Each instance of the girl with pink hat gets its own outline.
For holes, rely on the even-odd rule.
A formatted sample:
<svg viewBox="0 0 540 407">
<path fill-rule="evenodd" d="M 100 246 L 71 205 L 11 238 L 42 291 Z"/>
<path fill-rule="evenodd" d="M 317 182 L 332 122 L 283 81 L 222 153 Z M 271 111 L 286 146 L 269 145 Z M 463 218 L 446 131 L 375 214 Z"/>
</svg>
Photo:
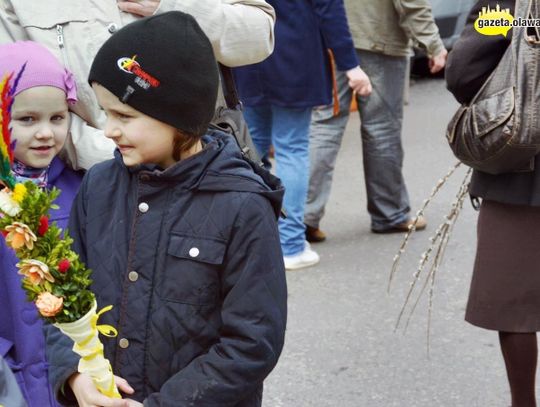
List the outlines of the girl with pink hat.
<svg viewBox="0 0 540 407">
<path fill-rule="evenodd" d="M 13 170 L 19 183 L 29 180 L 45 188 L 56 187 L 62 191 L 55 203 L 60 207 L 50 213 L 49 222 L 56 221 L 59 227 L 65 230 L 73 201 L 83 175 L 68 168 L 59 157 L 69 132 L 70 120 L 69 105 L 77 101 L 75 81 L 73 77 L 46 48 L 30 40 L 0 45 L 0 79 L 13 72 L 14 100 L 11 112 L 11 138 L 15 141 Z M 51 407 L 58 406 L 50 389 L 41 320 L 33 303 L 27 302 L 20 281 L 14 253 L 6 244 L 4 238 L 0 236 L 0 329 L 0 353 L 15 375 L 28 406 Z"/>
</svg>

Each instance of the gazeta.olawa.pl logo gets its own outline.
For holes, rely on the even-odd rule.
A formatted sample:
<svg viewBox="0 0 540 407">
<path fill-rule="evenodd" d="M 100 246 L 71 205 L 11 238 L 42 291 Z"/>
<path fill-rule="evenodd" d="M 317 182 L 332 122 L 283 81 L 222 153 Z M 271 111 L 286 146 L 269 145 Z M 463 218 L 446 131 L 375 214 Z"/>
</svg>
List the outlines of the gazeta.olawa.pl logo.
<svg viewBox="0 0 540 407">
<path fill-rule="evenodd" d="M 495 8 L 485 7 L 479 12 L 479 16 L 474 23 L 475 28 L 478 33 L 489 36 L 500 35 L 506 37 L 509 30 L 514 27 L 540 27 L 540 19 L 534 19 L 514 18 L 509 9 L 501 9 L 498 3 Z"/>
</svg>

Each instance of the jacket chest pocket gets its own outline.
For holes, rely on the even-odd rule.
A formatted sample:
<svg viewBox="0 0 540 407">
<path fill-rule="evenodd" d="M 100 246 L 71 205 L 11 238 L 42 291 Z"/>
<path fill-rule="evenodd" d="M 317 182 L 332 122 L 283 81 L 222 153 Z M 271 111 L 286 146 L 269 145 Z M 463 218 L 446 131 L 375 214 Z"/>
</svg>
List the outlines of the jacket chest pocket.
<svg viewBox="0 0 540 407">
<path fill-rule="evenodd" d="M 169 241 L 164 269 L 160 283 L 160 296 L 165 300 L 195 305 L 211 305 L 216 303 L 220 296 L 220 271 L 226 248 L 226 242 L 211 238 L 172 234 Z"/>
<path fill-rule="evenodd" d="M 48 0 L 47 2 L 34 2 L 30 8 L 28 5 L 18 5 L 15 10 L 20 23 L 28 33 L 30 39 L 45 44 L 49 49 L 56 50 L 66 45 L 64 39 L 66 35 L 70 35 L 70 39 L 73 43 L 69 46 L 77 46 L 77 41 L 81 41 L 81 36 L 87 28 L 88 22 L 88 10 L 85 11 L 80 5 L 74 4 L 77 2 L 58 2 L 58 8 L 51 4 Z"/>
<path fill-rule="evenodd" d="M 76 75 L 84 72 L 84 78 L 87 74 L 87 69 L 97 51 L 96 47 L 107 38 L 104 33 L 101 39 L 99 34 L 89 19 L 92 10 L 85 9 L 79 2 L 67 1 L 63 2 L 55 1 L 42 1 L 40 2 L 33 2 L 31 7 L 21 4 L 17 5 L 15 11 L 30 40 L 41 43 L 53 53 L 61 63 Z"/>
</svg>

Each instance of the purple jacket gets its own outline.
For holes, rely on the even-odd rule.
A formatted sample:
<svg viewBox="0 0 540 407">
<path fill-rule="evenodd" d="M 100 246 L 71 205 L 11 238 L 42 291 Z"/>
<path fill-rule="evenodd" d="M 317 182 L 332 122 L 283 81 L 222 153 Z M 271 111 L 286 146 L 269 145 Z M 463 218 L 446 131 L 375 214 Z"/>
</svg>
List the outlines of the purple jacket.
<svg viewBox="0 0 540 407">
<path fill-rule="evenodd" d="M 4 357 L 14 373 L 29 407 L 58 407 L 48 382 L 48 374 L 45 356 L 45 344 L 42 329 L 42 322 L 33 303 L 26 301 L 26 296 L 21 286 L 21 280 L 15 265 L 18 261 L 12 250 L 6 246 L 4 238 L 0 235 L 0 356 Z M 51 211 L 51 221 L 56 221 L 59 227 L 63 229 L 67 226 L 71 207 L 83 175 L 73 171 L 65 166 L 61 160 L 55 158 L 51 164 L 48 176 L 48 187 L 57 187 L 62 191 L 55 203 L 61 207 L 57 210 Z"/>
</svg>

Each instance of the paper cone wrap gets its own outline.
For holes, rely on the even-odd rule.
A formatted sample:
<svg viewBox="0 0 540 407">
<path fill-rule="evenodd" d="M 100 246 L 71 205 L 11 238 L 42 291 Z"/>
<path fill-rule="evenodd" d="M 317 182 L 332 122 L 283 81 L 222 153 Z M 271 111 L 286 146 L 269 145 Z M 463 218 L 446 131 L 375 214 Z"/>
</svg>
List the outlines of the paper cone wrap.
<svg viewBox="0 0 540 407">
<path fill-rule="evenodd" d="M 97 326 L 97 321 L 100 315 L 112 308 L 111 306 L 103 308 L 100 312 L 96 312 L 97 308 L 95 300 L 90 311 L 80 319 L 76 321 L 68 323 L 55 323 L 54 325 L 63 333 L 74 341 L 73 351 L 81 356 L 78 366 L 78 372 L 90 375 L 94 383 L 99 391 L 106 396 L 114 398 L 121 398 L 114 381 L 112 370 L 110 363 L 104 356 L 103 351 L 103 346 L 98 337 L 99 331 L 107 336 L 116 336 L 116 331 L 113 327 L 106 325 Z"/>
</svg>

